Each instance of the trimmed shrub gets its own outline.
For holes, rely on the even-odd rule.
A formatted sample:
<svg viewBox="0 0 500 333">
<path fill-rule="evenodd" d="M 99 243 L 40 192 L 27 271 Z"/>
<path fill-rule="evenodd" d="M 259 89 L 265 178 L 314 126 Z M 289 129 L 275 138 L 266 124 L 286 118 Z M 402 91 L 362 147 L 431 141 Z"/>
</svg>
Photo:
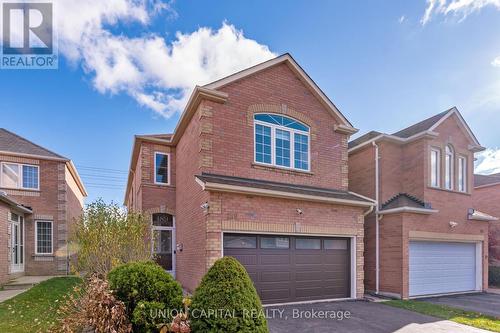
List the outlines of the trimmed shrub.
<svg viewBox="0 0 500 333">
<path fill-rule="evenodd" d="M 490 286 L 499 287 L 500 289 L 500 267 L 496 266 L 490 266 L 489 269 L 489 284 Z"/>
<path fill-rule="evenodd" d="M 182 309 L 182 289 L 179 283 L 172 278 L 172 276 L 156 263 L 149 261 L 142 262 L 133 262 L 119 266 L 112 270 L 108 275 L 109 283 L 117 298 L 124 302 L 127 308 L 128 313 L 134 326 L 134 332 L 150 332 L 152 327 L 162 323 L 169 322 L 172 318 L 172 312 L 178 311 Z M 158 310 L 165 310 L 160 314 Z"/>
<path fill-rule="evenodd" d="M 231 257 L 225 257 L 216 261 L 203 278 L 194 294 L 190 311 L 191 317 L 191 327 L 194 332 L 200 332 L 251 333 L 268 333 L 267 322 L 264 315 L 261 302 L 254 286 L 244 267 L 235 259 Z"/>
<path fill-rule="evenodd" d="M 142 331 L 147 332 L 156 332 L 159 324 L 168 321 L 164 316 L 166 309 L 164 303 L 154 302 L 140 301 L 135 308 L 132 315 L 132 321 L 137 327 L 142 327 Z"/>
</svg>

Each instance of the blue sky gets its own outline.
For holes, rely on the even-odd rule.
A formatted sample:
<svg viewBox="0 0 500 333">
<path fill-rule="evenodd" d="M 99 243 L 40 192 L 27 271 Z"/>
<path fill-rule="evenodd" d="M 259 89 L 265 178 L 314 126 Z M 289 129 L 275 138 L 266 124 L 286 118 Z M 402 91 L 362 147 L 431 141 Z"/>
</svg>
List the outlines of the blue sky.
<svg viewBox="0 0 500 333">
<path fill-rule="evenodd" d="M 175 2 L 115 0 L 85 8 L 76 0 L 58 1 L 60 59 L 59 70 L 0 70 L 0 115 L 4 127 L 74 160 L 88 186 L 89 201 L 101 196 L 108 201 L 122 202 L 132 143 L 134 134 L 172 132 L 191 88 L 275 55 L 289 52 L 362 133 L 371 130 L 392 132 L 453 106 L 458 107 L 483 145 L 492 149 L 480 159 L 482 172 L 500 172 L 500 132 L 497 128 L 500 121 L 500 60 L 494 61 L 500 54 L 500 9 L 488 1 L 463 6 L 451 0 L 440 6 L 436 1 L 273 1 L 179 1 Z"/>
</svg>

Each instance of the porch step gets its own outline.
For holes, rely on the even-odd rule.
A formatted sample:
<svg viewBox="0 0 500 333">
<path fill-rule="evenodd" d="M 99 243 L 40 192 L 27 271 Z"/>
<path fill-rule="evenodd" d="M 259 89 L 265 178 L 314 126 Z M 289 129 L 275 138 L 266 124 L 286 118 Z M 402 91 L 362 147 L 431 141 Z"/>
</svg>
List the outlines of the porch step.
<svg viewBox="0 0 500 333">
<path fill-rule="evenodd" d="M 6 290 L 27 290 L 43 281 L 50 279 L 53 276 L 22 276 L 15 279 L 4 285 L 3 284 L 3 289 Z"/>
<path fill-rule="evenodd" d="M 9 284 L 5 284 L 3 287 L 4 290 L 25 290 L 29 289 L 35 285 L 37 284 L 35 283 L 7 283 Z"/>
</svg>

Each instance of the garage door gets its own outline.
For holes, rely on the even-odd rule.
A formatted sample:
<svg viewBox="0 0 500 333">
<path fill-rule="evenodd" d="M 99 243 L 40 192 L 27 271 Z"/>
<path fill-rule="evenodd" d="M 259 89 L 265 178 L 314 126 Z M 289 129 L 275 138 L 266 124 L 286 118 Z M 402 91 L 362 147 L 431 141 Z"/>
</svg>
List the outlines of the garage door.
<svg viewBox="0 0 500 333">
<path fill-rule="evenodd" d="M 224 255 L 234 257 L 244 265 L 253 281 L 263 303 L 267 304 L 305 301 L 323 299 L 346 298 L 350 297 L 350 240 L 345 238 L 295 237 L 289 236 L 224 234 Z"/>
<path fill-rule="evenodd" d="M 415 296 L 459 292 L 472 291 L 476 289 L 476 243 L 456 243 L 436 242 L 410 241 L 409 258 L 409 296 Z"/>
</svg>

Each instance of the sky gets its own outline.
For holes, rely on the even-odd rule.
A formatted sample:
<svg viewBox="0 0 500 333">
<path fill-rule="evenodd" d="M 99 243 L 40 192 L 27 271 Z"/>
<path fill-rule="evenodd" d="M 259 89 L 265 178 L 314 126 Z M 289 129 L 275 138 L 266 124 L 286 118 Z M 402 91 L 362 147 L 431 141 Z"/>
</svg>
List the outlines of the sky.
<svg viewBox="0 0 500 333">
<path fill-rule="evenodd" d="M 500 0 L 336 1 L 223 1 L 99 0 L 54 0 L 59 44 L 59 68 L 55 70 L 0 70 L 0 125 L 73 160 L 77 166 L 89 193 L 88 202 L 100 198 L 122 204 L 134 135 L 172 132 L 193 88 L 284 53 L 290 53 L 362 134 L 371 130 L 391 133 L 456 105 L 483 146 L 489 149 L 478 157 L 476 172 L 487 173 L 500 172 L 500 37 Z"/>
</svg>

